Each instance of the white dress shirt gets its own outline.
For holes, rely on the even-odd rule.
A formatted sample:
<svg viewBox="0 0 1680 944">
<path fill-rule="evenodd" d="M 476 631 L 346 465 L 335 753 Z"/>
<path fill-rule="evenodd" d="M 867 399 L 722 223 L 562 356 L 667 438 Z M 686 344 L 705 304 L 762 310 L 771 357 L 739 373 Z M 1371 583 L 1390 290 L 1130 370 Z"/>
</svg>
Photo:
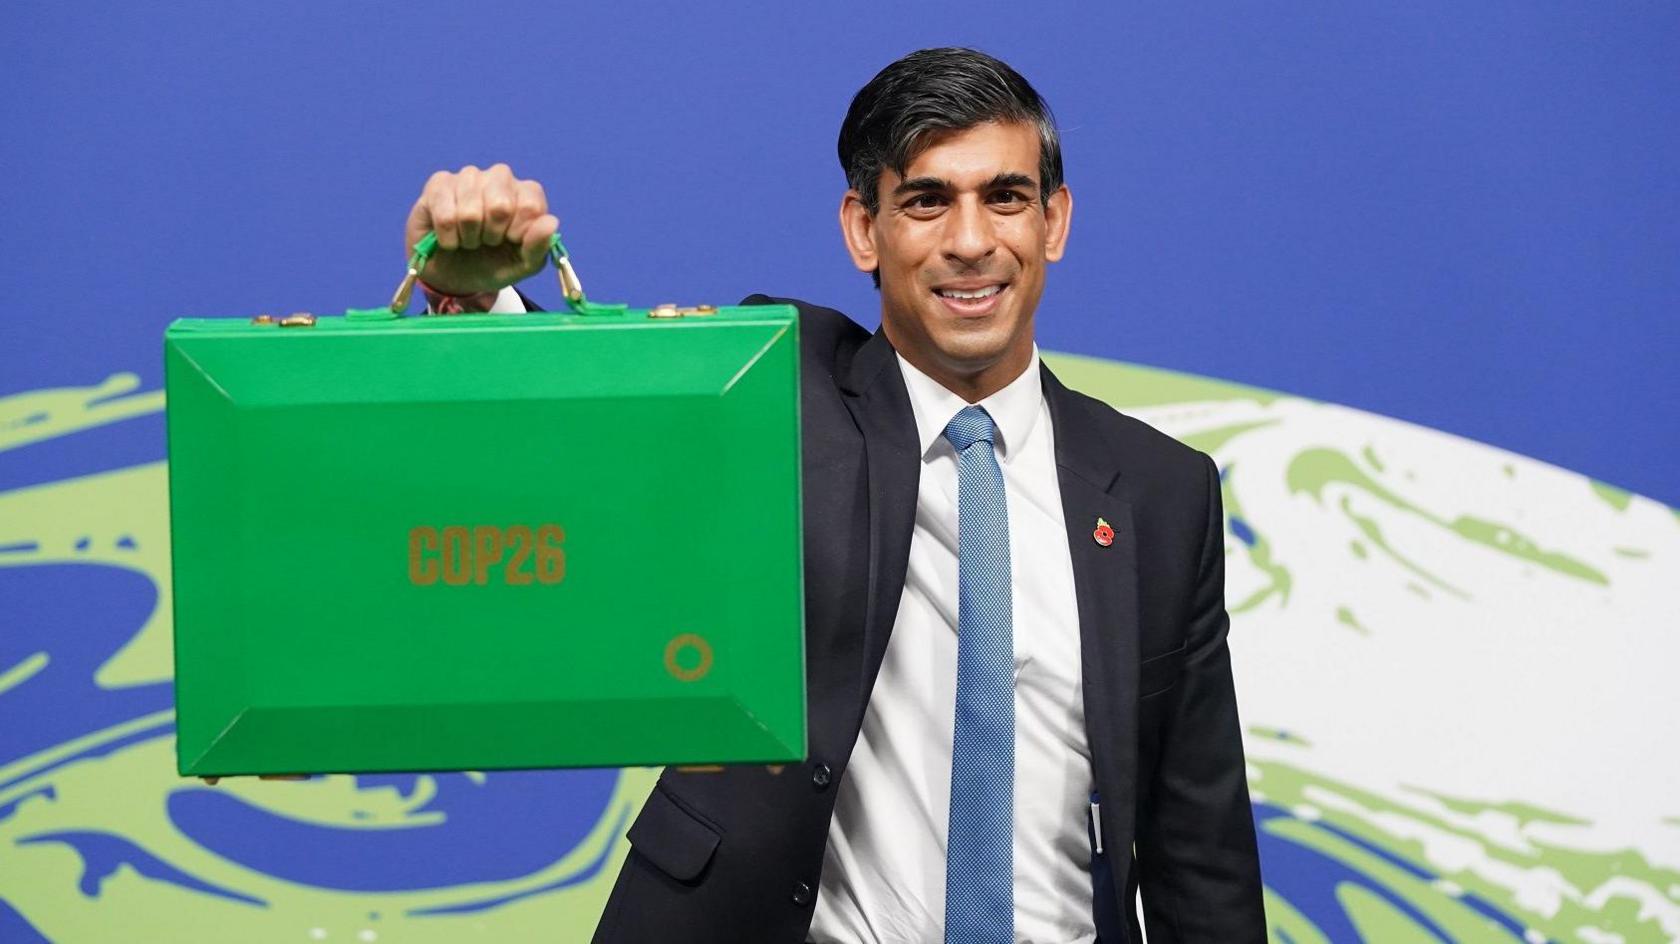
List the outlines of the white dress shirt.
<svg viewBox="0 0 1680 944">
<path fill-rule="evenodd" d="M 848 768 L 839 785 L 810 939 L 821 944 L 929 944 L 943 940 L 947 844 L 958 649 L 958 467 L 956 450 L 942 437 L 944 426 L 968 403 L 899 357 L 922 448 L 917 506 L 904 589 L 896 619 Z M 1015 689 L 1013 889 L 1015 941 L 1036 944 L 1089 944 L 1095 939 L 1087 823 L 1092 776 L 1084 723 L 1079 627 L 1072 566 L 1055 462 L 1054 436 L 1036 348 L 1023 375 L 980 403 L 997 424 L 996 452 L 1005 485 L 1010 542 Z"/>
<path fill-rule="evenodd" d="M 526 313 L 528 309 L 514 286 L 508 286 L 499 290 L 495 299 L 487 313 Z"/>
</svg>

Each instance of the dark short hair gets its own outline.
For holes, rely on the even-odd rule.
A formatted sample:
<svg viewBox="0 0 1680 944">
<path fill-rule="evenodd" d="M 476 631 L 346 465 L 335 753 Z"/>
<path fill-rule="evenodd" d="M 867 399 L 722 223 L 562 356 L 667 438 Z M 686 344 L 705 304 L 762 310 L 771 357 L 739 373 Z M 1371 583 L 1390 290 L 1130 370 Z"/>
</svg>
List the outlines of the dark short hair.
<svg viewBox="0 0 1680 944">
<path fill-rule="evenodd" d="M 930 138 L 942 132 L 964 130 L 989 121 L 1027 123 L 1036 127 L 1040 140 L 1039 185 L 1043 201 L 1063 185 L 1063 168 L 1059 138 L 1049 106 L 1025 78 L 1001 60 L 970 48 L 919 49 L 886 66 L 854 96 L 838 137 L 838 155 L 850 187 L 857 190 L 871 215 L 880 211 L 879 178 L 888 166 L 902 175 L 911 161 L 932 143 Z"/>
</svg>

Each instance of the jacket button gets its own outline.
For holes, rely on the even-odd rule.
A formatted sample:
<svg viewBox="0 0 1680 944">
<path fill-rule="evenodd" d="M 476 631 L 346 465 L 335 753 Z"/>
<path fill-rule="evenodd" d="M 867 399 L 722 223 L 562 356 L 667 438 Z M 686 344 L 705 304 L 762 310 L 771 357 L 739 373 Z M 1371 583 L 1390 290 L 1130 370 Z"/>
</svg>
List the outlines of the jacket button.
<svg viewBox="0 0 1680 944">
<path fill-rule="evenodd" d="M 794 904 L 802 906 L 810 903 L 812 896 L 812 889 L 807 883 L 799 882 L 794 885 L 791 898 Z"/>
<path fill-rule="evenodd" d="M 830 785 L 832 778 L 832 774 L 831 770 L 827 765 L 821 764 L 817 764 L 814 769 L 812 775 L 812 784 L 819 790 L 824 790 Z"/>
</svg>

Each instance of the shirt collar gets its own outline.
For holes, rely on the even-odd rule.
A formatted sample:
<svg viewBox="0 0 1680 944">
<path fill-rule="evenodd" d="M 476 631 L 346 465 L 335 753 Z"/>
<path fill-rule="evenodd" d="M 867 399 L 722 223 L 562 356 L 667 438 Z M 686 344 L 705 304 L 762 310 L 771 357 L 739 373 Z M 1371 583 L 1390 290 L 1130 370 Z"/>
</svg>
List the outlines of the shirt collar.
<svg viewBox="0 0 1680 944">
<path fill-rule="evenodd" d="M 997 430 L 996 452 L 1000 461 L 1007 462 L 1024 447 L 1034 430 L 1043 400 L 1039 353 L 1035 343 L 1029 364 L 1021 374 L 1004 387 L 979 402 L 992 418 Z M 925 460 L 932 449 L 942 441 L 944 428 L 960 410 L 969 405 L 967 401 L 921 371 L 895 352 L 905 382 L 917 428 L 921 456 Z"/>
</svg>

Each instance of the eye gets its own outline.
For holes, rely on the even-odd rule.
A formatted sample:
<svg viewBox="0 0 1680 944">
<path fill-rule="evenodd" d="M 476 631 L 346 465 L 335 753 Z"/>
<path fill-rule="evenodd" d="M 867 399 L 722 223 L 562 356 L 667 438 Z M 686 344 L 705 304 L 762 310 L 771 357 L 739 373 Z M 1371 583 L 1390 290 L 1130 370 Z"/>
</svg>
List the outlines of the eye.
<svg viewBox="0 0 1680 944">
<path fill-rule="evenodd" d="M 1006 204 L 1019 204 L 1027 202 L 1026 195 L 1014 190 L 1004 190 L 993 193 L 991 198 L 993 203 Z"/>
<path fill-rule="evenodd" d="M 932 193 L 921 193 L 912 198 L 906 205 L 911 208 L 918 209 L 935 209 L 942 205 L 944 201 L 940 195 Z"/>
</svg>

